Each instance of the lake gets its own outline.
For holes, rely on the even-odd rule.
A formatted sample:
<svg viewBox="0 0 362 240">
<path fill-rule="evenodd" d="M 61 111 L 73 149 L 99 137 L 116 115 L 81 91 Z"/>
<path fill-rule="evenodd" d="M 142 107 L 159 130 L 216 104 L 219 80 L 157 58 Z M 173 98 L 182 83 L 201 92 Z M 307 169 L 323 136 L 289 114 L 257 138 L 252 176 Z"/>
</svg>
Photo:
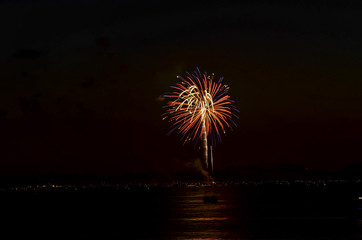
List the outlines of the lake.
<svg viewBox="0 0 362 240">
<path fill-rule="evenodd" d="M 160 186 L 121 186 L 65 188 L 40 190 L 2 191 L 1 195 L 3 210 L 2 218 L 6 220 L 2 227 L 2 233 L 10 233 L 14 236 L 45 236 L 51 239 L 55 237 L 94 237 L 102 239 L 260 239 L 362 239 L 362 217 L 358 209 L 359 185 L 337 184 L 326 186 L 311 186 L 307 184 L 252 184 L 222 185 L 212 187 L 183 185 L 170 187 Z M 217 202 L 204 203 L 203 196 L 217 196 Z"/>
</svg>

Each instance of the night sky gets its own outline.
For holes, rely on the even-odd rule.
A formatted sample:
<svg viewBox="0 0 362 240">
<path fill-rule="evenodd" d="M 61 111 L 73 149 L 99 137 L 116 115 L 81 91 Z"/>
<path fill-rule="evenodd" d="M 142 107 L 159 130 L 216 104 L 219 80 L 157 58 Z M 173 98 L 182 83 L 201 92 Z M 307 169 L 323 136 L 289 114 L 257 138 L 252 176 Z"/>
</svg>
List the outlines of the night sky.
<svg viewBox="0 0 362 240">
<path fill-rule="evenodd" d="M 362 30 L 362 4 L 358 1 L 242 1 L 235 3 L 224 1 L 215 2 L 170 1 L 82 1 L 78 0 L 30 1 L 1 1 L 0 8 L 1 33 L 0 44 L 0 119 L 1 129 L 0 176 L 23 176 L 54 173 L 63 174 L 76 174 L 93 173 L 103 175 L 142 174 L 150 171 L 170 175 L 201 157 L 201 153 L 190 144 L 183 146 L 177 135 L 168 136 L 169 123 L 161 118 L 164 102 L 161 97 L 177 81 L 176 77 L 196 68 L 225 77 L 224 82 L 230 86 L 230 94 L 240 112 L 237 129 L 230 133 L 216 146 L 214 156 L 216 169 L 250 166 L 266 167 L 281 164 L 299 165 L 309 169 L 340 170 L 351 164 L 362 162 Z"/>
</svg>

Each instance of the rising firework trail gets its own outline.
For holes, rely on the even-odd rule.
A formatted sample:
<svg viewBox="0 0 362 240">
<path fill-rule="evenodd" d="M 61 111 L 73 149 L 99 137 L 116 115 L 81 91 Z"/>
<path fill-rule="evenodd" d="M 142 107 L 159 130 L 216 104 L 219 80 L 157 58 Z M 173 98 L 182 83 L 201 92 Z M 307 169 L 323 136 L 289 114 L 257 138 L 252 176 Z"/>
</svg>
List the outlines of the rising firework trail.
<svg viewBox="0 0 362 240">
<path fill-rule="evenodd" d="M 232 128 L 232 125 L 237 126 L 231 117 L 237 117 L 234 112 L 238 112 L 228 94 L 229 86 L 222 84 L 223 76 L 218 81 L 214 81 L 214 74 L 208 76 L 207 72 L 201 73 L 198 68 L 191 74 L 187 72 L 187 77 L 176 76 L 180 80 L 175 86 L 171 86 L 173 92 L 167 93 L 163 96 L 169 99 L 166 105 L 166 112 L 163 119 L 168 118 L 172 125 L 170 133 L 176 130 L 182 135 L 182 140 L 184 143 L 189 142 L 195 142 L 195 146 L 200 139 L 204 153 L 205 166 L 209 169 L 208 156 L 209 149 L 208 144 L 210 144 L 211 162 L 210 163 L 211 171 L 213 174 L 213 167 L 212 146 L 215 146 L 216 142 L 221 141 L 221 135 L 226 133 L 226 128 Z M 210 143 L 208 141 L 210 138 Z"/>
</svg>

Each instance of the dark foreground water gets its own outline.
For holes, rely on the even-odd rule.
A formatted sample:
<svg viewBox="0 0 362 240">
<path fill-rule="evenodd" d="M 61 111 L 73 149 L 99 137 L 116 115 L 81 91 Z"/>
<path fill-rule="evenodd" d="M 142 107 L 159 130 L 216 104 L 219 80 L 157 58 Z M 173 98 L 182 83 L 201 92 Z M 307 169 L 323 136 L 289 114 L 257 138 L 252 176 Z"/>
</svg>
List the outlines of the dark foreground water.
<svg viewBox="0 0 362 240">
<path fill-rule="evenodd" d="M 307 186 L 306 184 L 289 186 L 265 185 L 246 185 L 220 186 L 212 188 L 204 187 L 134 187 L 130 188 L 118 187 L 104 187 L 92 189 L 87 188 L 52 190 L 6 191 L 1 192 L 2 210 L 2 218 L 5 222 L 1 226 L 1 235 L 23 236 L 27 237 L 68 238 L 72 237 L 104 239 L 319 239 L 362 239 L 362 218 L 358 209 L 358 200 L 359 194 L 357 186 L 342 185 L 334 186 Z M 203 196 L 213 194 L 219 198 L 217 203 L 204 203 Z"/>
</svg>

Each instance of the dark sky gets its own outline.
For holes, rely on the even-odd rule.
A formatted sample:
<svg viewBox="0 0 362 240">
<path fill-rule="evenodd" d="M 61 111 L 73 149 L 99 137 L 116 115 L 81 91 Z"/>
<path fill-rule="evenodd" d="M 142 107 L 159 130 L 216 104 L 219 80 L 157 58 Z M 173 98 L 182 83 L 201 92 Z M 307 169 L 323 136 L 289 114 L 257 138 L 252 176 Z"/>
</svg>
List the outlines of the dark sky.
<svg viewBox="0 0 362 240">
<path fill-rule="evenodd" d="M 161 119 L 163 102 L 158 98 L 176 82 L 176 76 L 199 67 L 203 71 L 214 72 L 217 77 L 223 76 L 231 89 L 230 94 L 240 112 L 237 129 L 229 133 L 215 149 L 215 167 L 221 169 L 236 166 L 258 165 L 264 167 L 282 163 L 301 165 L 312 169 L 339 170 L 350 164 L 362 161 L 362 44 L 362 4 L 358 1 L 245 1 L 241 3 L 205 1 L 201 2 L 187 1 L 172 2 L 164 1 L 83 1 L 77 0 L 17 1 L 1 1 L 0 10 L 1 33 L 0 44 L 0 114 L 1 134 L 0 175 L 31 175 L 53 173 L 94 173 L 108 175 L 121 175 L 127 173 L 143 173 L 149 171 L 172 172 L 201 155 L 190 145 L 183 146 L 176 135 L 166 136 L 170 125 Z"/>
</svg>

